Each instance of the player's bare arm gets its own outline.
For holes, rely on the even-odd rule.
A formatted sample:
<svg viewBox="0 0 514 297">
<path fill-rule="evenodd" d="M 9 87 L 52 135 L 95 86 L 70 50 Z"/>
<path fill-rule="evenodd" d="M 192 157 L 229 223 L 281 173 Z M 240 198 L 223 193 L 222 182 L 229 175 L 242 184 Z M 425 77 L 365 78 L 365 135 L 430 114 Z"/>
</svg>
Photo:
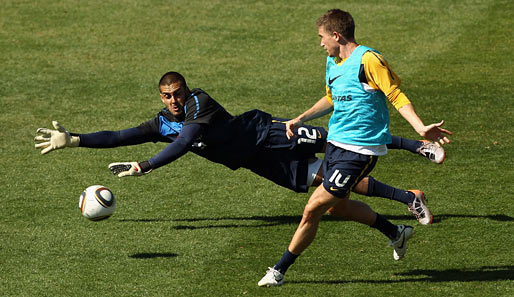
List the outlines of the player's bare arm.
<svg viewBox="0 0 514 297">
<path fill-rule="evenodd" d="M 328 98 L 325 96 L 320 99 L 309 109 L 294 119 L 290 120 L 286 123 L 286 134 L 288 139 L 295 136 L 294 135 L 293 129 L 298 128 L 301 124 L 310 120 L 318 118 L 325 115 L 329 113 L 333 110 L 333 106 L 330 102 Z"/>
<path fill-rule="evenodd" d="M 407 120 L 416 131 L 419 135 L 427 139 L 435 142 L 443 146 L 446 143 L 450 143 L 450 139 L 445 135 L 452 135 L 452 132 L 448 130 L 440 127 L 444 124 L 444 120 L 438 123 L 431 124 L 426 127 L 415 111 L 413 105 L 409 103 L 403 106 L 398 110 L 401 115 Z"/>
</svg>

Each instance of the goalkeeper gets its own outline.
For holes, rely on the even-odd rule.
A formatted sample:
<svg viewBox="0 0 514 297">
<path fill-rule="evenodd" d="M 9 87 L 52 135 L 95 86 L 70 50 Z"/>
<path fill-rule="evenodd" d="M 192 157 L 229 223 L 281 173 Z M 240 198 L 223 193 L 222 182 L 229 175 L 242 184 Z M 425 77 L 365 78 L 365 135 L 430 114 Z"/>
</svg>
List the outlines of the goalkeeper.
<svg viewBox="0 0 514 297">
<path fill-rule="evenodd" d="M 166 142 L 170 144 L 159 153 L 148 160 L 140 162 L 131 162 L 111 163 L 108 168 L 119 177 L 132 176 L 140 176 L 172 162 L 189 151 L 214 162 L 222 164 L 232 169 L 245 168 L 277 184 L 297 192 L 307 192 L 309 187 L 321 185 L 322 179 L 321 160 L 314 155 L 325 151 L 327 131 L 323 128 L 303 125 L 295 130 L 297 137 L 290 140 L 286 138 L 285 125 L 286 119 L 279 119 L 259 110 L 253 110 L 233 117 L 217 102 L 201 89 L 189 89 L 183 76 L 176 72 L 167 72 L 159 81 L 160 98 L 165 107 L 156 117 L 135 127 L 118 131 L 102 131 L 86 134 L 70 133 L 57 122 L 53 122 L 54 130 L 43 128 L 37 129 L 36 143 L 35 147 L 45 154 L 57 149 L 70 147 L 107 148 L 140 144 L 148 142 Z M 404 203 L 422 224 L 431 223 L 433 217 L 425 204 L 424 194 L 420 190 L 404 191 L 379 182 L 371 177 L 366 177 L 353 189 L 356 193 L 368 196 L 384 197 Z M 443 149 L 433 143 L 406 139 L 393 136 L 393 141 L 387 148 L 404 149 L 424 156 L 436 163 L 443 163 L 445 155 Z M 339 216 L 348 216 L 345 210 L 335 208 L 330 211 Z"/>
</svg>

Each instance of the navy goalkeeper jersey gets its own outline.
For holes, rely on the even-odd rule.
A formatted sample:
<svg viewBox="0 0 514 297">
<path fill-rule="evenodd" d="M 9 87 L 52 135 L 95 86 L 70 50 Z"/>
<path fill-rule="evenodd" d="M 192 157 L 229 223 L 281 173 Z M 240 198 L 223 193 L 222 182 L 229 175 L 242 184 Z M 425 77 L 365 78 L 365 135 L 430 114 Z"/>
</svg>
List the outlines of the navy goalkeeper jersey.
<svg viewBox="0 0 514 297">
<path fill-rule="evenodd" d="M 176 118 L 165 108 L 153 119 L 143 123 L 139 127 L 147 135 L 153 135 L 154 141 L 173 142 L 184 126 L 194 122 L 204 125 L 205 129 L 201 136 L 195 141 L 195 145 L 191 148 L 192 152 L 214 162 L 221 163 L 234 170 L 245 165 L 254 155 L 258 148 L 265 140 L 271 121 L 271 115 L 259 110 L 252 110 L 237 116 L 230 115 L 224 108 L 201 89 L 193 89 L 191 96 L 185 101 L 185 114 L 183 118 Z"/>
</svg>

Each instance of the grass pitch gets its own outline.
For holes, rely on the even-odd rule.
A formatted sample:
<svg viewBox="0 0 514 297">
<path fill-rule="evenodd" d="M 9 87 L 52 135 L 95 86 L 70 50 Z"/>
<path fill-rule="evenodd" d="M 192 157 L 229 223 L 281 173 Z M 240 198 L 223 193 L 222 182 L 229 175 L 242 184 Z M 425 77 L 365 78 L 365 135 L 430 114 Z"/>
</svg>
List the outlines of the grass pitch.
<svg viewBox="0 0 514 297">
<path fill-rule="evenodd" d="M 0 200 L 0 296 L 266 296 L 514 296 L 514 223 L 513 190 L 514 104 L 512 83 L 513 1 L 367 1 L 323 1 L 171 1 L 6 1 L 0 10 L 0 121 L 1 183 L 4 190 Z M 318 16 L 335 6 L 350 11 L 357 22 L 356 41 L 380 50 L 403 80 L 402 87 L 426 123 L 446 119 L 446 127 L 456 133 L 447 148 L 448 160 L 440 167 L 408 153 L 395 151 L 382 158 L 372 174 L 378 179 L 401 188 L 421 188 L 426 194 L 436 222 L 431 226 L 419 226 L 402 205 L 382 199 L 359 197 L 396 223 L 413 223 L 416 232 L 405 260 L 395 263 L 382 235 L 368 227 L 327 217 L 322 223 L 316 240 L 289 271 L 285 286 L 268 289 L 258 288 L 256 283 L 281 256 L 295 230 L 308 194 L 294 194 L 244 170 L 233 171 L 190 154 L 142 178 L 117 179 L 106 168 L 113 161 L 142 161 L 159 152 L 165 144 L 151 144 L 107 150 L 67 149 L 42 156 L 32 146 L 36 128 L 49 126 L 54 119 L 73 132 L 81 133 L 132 127 L 154 116 L 161 107 L 156 82 L 165 71 L 174 70 L 183 73 L 191 86 L 205 89 L 234 115 L 256 107 L 281 117 L 294 117 L 323 96 L 325 52 L 320 48 L 315 23 Z M 79 215 L 78 200 L 81 191 L 93 183 L 108 186 L 117 196 L 118 208 L 112 219 L 91 223 Z M 418 138 L 405 121 L 391 108 L 392 133 L 411 138 Z M 326 126 L 328 116 L 312 123 Z"/>
</svg>

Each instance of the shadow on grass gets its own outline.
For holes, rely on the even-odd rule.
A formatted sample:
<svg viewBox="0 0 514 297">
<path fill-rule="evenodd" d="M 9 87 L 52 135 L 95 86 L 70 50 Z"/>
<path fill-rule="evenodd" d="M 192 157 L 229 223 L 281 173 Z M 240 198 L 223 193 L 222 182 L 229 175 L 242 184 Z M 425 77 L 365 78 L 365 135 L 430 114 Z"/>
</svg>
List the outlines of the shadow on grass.
<svg viewBox="0 0 514 297">
<path fill-rule="evenodd" d="M 172 229 L 183 230 L 217 228 L 253 228 L 292 224 L 298 224 L 301 219 L 300 215 L 295 216 L 285 215 L 279 216 L 262 216 L 240 217 L 197 218 L 173 219 L 120 219 L 119 222 L 184 222 L 188 223 L 207 222 L 237 221 L 238 222 L 227 224 L 210 224 L 201 226 L 195 225 L 181 225 L 173 226 Z M 434 215 L 434 223 L 439 223 L 445 220 L 453 218 L 473 218 L 486 219 L 504 222 L 513 222 L 514 218 L 506 215 L 468 215 L 448 214 Z M 390 220 L 408 220 L 415 221 L 414 217 L 410 215 L 383 215 Z M 339 221 L 343 219 L 334 217 L 327 215 L 323 217 L 323 221 Z M 239 222 L 245 222 L 248 221 L 259 221 L 265 223 L 255 224 L 242 224 Z"/>
<path fill-rule="evenodd" d="M 450 214 L 446 215 L 442 214 L 444 215 L 438 215 L 434 216 L 434 222 L 439 222 L 445 220 L 449 218 L 484 218 L 497 221 L 506 222 L 510 222 L 514 221 L 514 218 L 506 215 L 496 214 L 498 215 L 454 215 Z"/>
<path fill-rule="evenodd" d="M 266 227 L 291 224 L 297 224 L 301 221 L 301 216 L 254 216 L 250 217 L 230 217 L 208 218 L 197 218 L 175 219 L 120 219 L 121 222 L 184 222 L 188 223 L 211 222 L 236 221 L 235 223 L 225 224 L 210 224 L 201 226 L 189 225 L 177 225 L 172 227 L 173 229 L 180 230 L 205 229 L 212 228 L 251 228 Z M 265 223 L 256 223 L 243 224 L 239 222 L 258 221 Z M 335 221 L 340 219 L 332 217 L 328 217 L 327 219 Z"/>
<path fill-rule="evenodd" d="M 429 270 L 417 269 L 397 274 L 402 279 L 392 280 L 322 280 L 318 281 L 314 280 L 288 280 L 287 284 L 304 284 L 308 283 L 317 284 L 335 284 L 358 283 L 385 284 L 409 282 L 471 282 L 494 281 L 499 281 L 514 280 L 514 266 L 485 266 L 477 269 L 458 269 L 436 270 Z"/>
<path fill-rule="evenodd" d="M 129 256 L 130 258 L 141 259 L 163 258 L 173 258 L 178 256 L 178 254 L 172 253 L 137 253 Z"/>
<path fill-rule="evenodd" d="M 433 223 L 438 223 L 448 219 L 457 218 L 471 218 L 486 219 L 503 222 L 514 222 L 514 218 L 506 215 L 496 214 L 498 215 L 470 215 L 450 214 L 440 214 L 438 215 L 434 215 Z M 414 220 L 414 217 L 410 215 L 384 215 L 387 219 L 394 220 Z"/>
</svg>

